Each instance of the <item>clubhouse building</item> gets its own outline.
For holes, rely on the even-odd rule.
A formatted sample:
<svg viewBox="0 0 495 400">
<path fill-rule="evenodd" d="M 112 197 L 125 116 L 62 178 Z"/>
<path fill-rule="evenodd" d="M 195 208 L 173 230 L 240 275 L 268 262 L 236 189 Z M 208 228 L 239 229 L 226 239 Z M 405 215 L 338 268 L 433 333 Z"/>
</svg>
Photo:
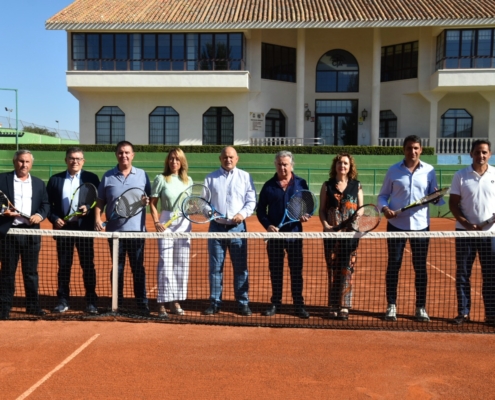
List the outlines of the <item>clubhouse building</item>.
<svg viewBox="0 0 495 400">
<path fill-rule="evenodd" d="M 319 145 L 401 145 L 403 138 L 411 134 L 418 135 L 439 153 L 467 153 L 473 139 L 488 138 L 495 144 L 495 1 L 491 0 L 84 0 L 77 0 L 46 21 L 46 29 L 67 31 L 67 87 L 80 103 L 80 143 L 110 144 L 125 139 L 137 144 L 226 145 L 302 144 Z"/>
</svg>

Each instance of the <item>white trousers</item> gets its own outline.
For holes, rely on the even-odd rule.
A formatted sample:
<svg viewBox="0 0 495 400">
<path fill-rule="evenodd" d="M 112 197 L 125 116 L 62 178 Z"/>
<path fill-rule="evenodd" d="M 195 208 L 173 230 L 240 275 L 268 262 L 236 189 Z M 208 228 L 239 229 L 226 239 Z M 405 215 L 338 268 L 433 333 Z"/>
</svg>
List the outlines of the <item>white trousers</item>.
<svg viewBox="0 0 495 400">
<path fill-rule="evenodd" d="M 185 300 L 187 297 L 187 290 L 189 273 L 190 239 L 158 239 L 159 260 L 157 269 L 158 289 L 157 302 L 160 303 Z M 191 229 L 189 221 L 184 218 L 180 218 L 167 229 L 175 232 L 187 232 Z M 170 212 L 163 211 L 160 216 L 160 222 L 168 221 Z"/>
</svg>

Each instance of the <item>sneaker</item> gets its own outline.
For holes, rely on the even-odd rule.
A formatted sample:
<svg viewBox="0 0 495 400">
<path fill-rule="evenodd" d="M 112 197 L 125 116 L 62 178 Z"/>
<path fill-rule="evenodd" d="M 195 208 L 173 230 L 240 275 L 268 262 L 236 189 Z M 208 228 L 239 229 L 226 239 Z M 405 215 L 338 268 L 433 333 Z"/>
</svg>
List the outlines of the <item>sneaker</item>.
<svg viewBox="0 0 495 400">
<path fill-rule="evenodd" d="M 92 314 L 94 315 L 98 314 L 98 310 L 97 307 L 92 304 L 88 304 L 88 306 L 86 308 L 86 313 Z"/>
<path fill-rule="evenodd" d="M 67 303 L 59 303 L 53 310 L 54 313 L 63 313 L 69 310 L 69 307 Z"/>
<path fill-rule="evenodd" d="M 469 315 L 467 315 L 459 314 L 459 315 L 455 317 L 452 321 L 453 323 L 457 325 L 461 325 L 465 323 L 465 322 L 469 322 Z"/>
<path fill-rule="evenodd" d="M 159 310 L 158 314 L 159 318 L 165 319 L 169 319 L 169 317 L 166 311 L 164 304 L 161 304 L 159 308 Z"/>
<path fill-rule="evenodd" d="M 430 319 L 425 309 L 425 307 L 417 307 L 416 309 L 416 313 L 415 315 L 418 322 L 430 322 Z"/>
<path fill-rule="evenodd" d="M 181 308 L 179 303 L 177 302 L 170 302 L 170 313 L 172 314 L 181 315 L 185 315 L 185 313 L 183 309 Z"/>
<path fill-rule="evenodd" d="M 396 312 L 396 305 L 394 304 L 389 304 L 386 311 L 385 316 L 385 320 L 388 321 L 397 321 Z"/>
</svg>

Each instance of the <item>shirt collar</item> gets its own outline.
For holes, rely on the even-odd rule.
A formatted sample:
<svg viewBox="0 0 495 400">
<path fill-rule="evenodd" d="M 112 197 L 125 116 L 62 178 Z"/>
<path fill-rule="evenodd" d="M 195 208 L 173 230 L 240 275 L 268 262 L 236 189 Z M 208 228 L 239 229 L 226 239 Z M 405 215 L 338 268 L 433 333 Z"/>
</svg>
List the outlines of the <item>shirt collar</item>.
<svg viewBox="0 0 495 400">
<path fill-rule="evenodd" d="M 22 180 L 16 176 L 18 175 L 16 173 L 14 170 L 14 181 L 25 183 L 30 183 L 31 181 L 31 177 L 29 173 L 28 172 L 28 176 L 26 180 Z"/>
<path fill-rule="evenodd" d="M 68 171 L 67 169 L 66 172 L 66 179 L 73 179 L 75 178 L 80 179 L 80 177 L 82 170 L 81 170 L 73 176 L 72 177 Z"/>
<path fill-rule="evenodd" d="M 227 176 L 232 173 L 233 174 L 235 169 L 237 168 L 235 166 L 232 170 L 228 171 L 226 170 L 222 167 L 220 167 L 220 172 L 221 170 L 222 175 Z"/>
<path fill-rule="evenodd" d="M 424 166 L 421 160 L 419 160 L 419 163 L 417 169 L 420 169 L 424 167 Z M 402 166 L 406 168 L 408 167 L 405 164 L 405 159 L 403 159 L 401 165 Z"/>
</svg>

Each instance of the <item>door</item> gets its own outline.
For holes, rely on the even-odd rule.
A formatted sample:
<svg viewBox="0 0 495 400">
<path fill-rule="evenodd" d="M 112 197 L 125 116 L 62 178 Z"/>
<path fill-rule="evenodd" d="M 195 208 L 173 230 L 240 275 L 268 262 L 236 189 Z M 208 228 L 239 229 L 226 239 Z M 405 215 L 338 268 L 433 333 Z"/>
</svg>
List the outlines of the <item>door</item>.
<svg viewBox="0 0 495 400">
<path fill-rule="evenodd" d="M 321 138 L 321 144 L 328 145 L 357 145 L 357 101 L 353 100 L 316 100 L 315 131 L 315 138 Z"/>
</svg>

